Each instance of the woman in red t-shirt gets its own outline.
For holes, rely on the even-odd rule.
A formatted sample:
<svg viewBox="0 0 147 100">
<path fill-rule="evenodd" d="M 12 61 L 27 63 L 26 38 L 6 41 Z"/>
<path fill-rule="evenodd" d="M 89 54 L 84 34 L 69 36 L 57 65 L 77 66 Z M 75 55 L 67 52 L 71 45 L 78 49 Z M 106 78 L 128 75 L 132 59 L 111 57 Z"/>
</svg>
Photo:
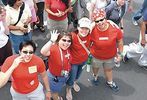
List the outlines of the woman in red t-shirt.
<svg viewBox="0 0 147 100">
<path fill-rule="evenodd" d="M 60 93 L 63 86 L 64 86 L 69 76 L 69 73 L 71 69 L 70 60 L 71 62 L 71 55 L 69 49 L 70 46 L 72 42 L 72 39 L 71 34 L 64 32 L 58 32 L 57 30 L 53 30 L 51 33 L 51 39 L 43 46 L 41 50 L 41 54 L 43 54 L 43 55 L 48 57 L 48 65 L 49 67 L 48 72 L 48 76 L 51 90 L 52 94 L 53 100 L 59 100 L 63 99 L 59 96 L 59 91 Z"/>
<path fill-rule="evenodd" d="M 2 66 L 1 70 L 3 74 L 0 77 L 2 77 L 1 81 L 3 81 L 2 85 L 6 84 L 6 83 L 11 75 L 12 84 L 11 85 L 10 91 L 13 100 L 33 100 L 31 99 L 40 100 L 44 100 L 45 98 L 44 92 L 43 90 L 43 86 L 39 80 L 38 77 L 38 75 L 40 75 L 43 81 L 46 91 L 46 99 L 49 100 L 50 100 L 51 95 L 48 81 L 48 77 L 45 69 L 45 65 L 42 59 L 34 54 L 36 48 L 35 44 L 31 41 L 30 41 L 21 42 L 21 43 L 19 47 L 19 55 L 13 55 L 7 58 Z"/>
<path fill-rule="evenodd" d="M 56 27 L 60 27 L 62 28 L 66 31 L 68 27 L 68 22 L 67 13 L 72 11 L 72 7 L 70 5 L 70 0 L 45 0 L 45 9 L 48 14 L 48 29 L 51 30 L 58 28 Z"/>
<path fill-rule="evenodd" d="M 100 67 L 102 67 L 104 68 L 104 72 L 106 76 L 107 80 L 107 84 L 112 90 L 117 91 L 119 90 L 118 86 L 113 81 L 112 73 L 112 69 L 114 66 L 114 57 L 117 55 L 117 61 L 120 61 L 122 59 L 123 45 L 123 37 L 122 32 L 117 25 L 112 22 L 107 20 L 106 17 L 105 11 L 102 9 L 98 9 L 100 10 L 94 10 L 92 17 L 95 23 L 95 25 L 91 33 L 91 37 L 92 45 L 90 49 L 90 51 L 93 57 L 93 62 L 92 60 L 93 68 L 94 78 L 93 83 L 96 85 L 98 85 L 98 71 Z M 118 46 L 118 50 L 117 52 L 117 48 Z M 118 51 L 118 56 L 117 53 Z"/>
<path fill-rule="evenodd" d="M 81 18 L 78 22 L 79 25 L 77 29 L 78 29 L 77 31 L 73 32 L 71 32 L 72 36 L 72 41 L 73 43 L 70 48 L 72 57 L 71 65 L 72 67 L 71 66 L 70 76 L 67 82 L 67 86 L 68 84 L 66 91 L 66 99 L 68 100 L 72 100 L 72 95 L 71 90 L 72 86 L 73 88 L 76 92 L 79 92 L 80 91 L 80 87 L 78 86 L 77 81 L 79 78 L 82 72 L 82 68 L 86 63 L 89 53 L 90 53 L 88 49 L 89 49 L 90 43 L 90 34 L 89 36 L 90 31 L 91 21 L 86 17 L 82 17 L 84 18 Z M 84 47 L 82 46 L 83 44 L 84 46 Z"/>
</svg>

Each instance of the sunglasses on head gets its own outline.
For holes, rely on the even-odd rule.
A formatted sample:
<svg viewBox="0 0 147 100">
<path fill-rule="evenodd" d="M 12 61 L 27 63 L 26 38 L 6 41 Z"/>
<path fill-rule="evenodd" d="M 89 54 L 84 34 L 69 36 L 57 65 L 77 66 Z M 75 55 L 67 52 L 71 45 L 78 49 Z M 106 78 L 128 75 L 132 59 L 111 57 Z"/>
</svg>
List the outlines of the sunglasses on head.
<svg viewBox="0 0 147 100">
<path fill-rule="evenodd" d="M 21 51 L 25 54 L 29 54 L 27 53 L 32 54 L 35 52 L 31 51 Z"/>
<path fill-rule="evenodd" d="M 94 22 L 97 23 L 98 23 L 104 20 L 106 18 L 101 19 Z"/>
<path fill-rule="evenodd" d="M 62 39 L 63 42 L 66 42 L 71 43 L 71 40 Z"/>
</svg>

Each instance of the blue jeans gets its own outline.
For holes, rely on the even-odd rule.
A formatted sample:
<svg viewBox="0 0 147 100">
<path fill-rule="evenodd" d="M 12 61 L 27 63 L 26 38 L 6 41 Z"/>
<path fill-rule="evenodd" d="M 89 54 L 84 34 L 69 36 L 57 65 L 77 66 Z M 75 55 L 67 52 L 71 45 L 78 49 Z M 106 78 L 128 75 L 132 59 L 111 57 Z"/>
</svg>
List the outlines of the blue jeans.
<svg viewBox="0 0 147 100">
<path fill-rule="evenodd" d="M 75 80 L 78 80 L 82 72 L 82 68 L 84 64 L 85 66 L 86 62 L 86 61 L 80 64 L 72 64 L 71 66 L 71 70 L 69 75 L 69 79 L 68 79 L 66 84 L 69 86 L 73 86 Z"/>
<path fill-rule="evenodd" d="M 66 83 L 66 82 L 69 77 L 56 77 L 50 73 L 51 72 L 47 71 L 49 81 L 50 87 L 52 93 L 57 93 L 55 92 L 60 93 L 63 87 Z M 55 82 L 55 77 L 56 79 L 56 80 Z"/>
<path fill-rule="evenodd" d="M 25 41 L 33 39 L 32 38 L 32 34 L 30 32 L 26 35 L 15 35 L 12 33 L 10 33 L 9 37 L 10 35 L 10 39 L 12 44 L 12 48 L 13 48 L 15 53 L 18 54 L 19 52 L 19 47 L 20 43 Z"/>
</svg>

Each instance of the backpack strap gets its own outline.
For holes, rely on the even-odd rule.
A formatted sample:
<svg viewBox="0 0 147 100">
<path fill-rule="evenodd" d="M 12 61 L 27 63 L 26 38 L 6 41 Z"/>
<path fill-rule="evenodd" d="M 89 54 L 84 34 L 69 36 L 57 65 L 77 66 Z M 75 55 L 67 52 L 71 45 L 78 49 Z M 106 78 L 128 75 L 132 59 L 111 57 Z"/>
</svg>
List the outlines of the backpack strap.
<svg viewBox="0 0 147 100">
<path fill-rule="evenodd" d="M 24 7 L 25 7 L 25 3 L 23 2 L 22 6 L 20 8 L 19 16 L 17 22 L 13 25 L 15 26 L 19 21 L 23 13 Z"/>
</svg>

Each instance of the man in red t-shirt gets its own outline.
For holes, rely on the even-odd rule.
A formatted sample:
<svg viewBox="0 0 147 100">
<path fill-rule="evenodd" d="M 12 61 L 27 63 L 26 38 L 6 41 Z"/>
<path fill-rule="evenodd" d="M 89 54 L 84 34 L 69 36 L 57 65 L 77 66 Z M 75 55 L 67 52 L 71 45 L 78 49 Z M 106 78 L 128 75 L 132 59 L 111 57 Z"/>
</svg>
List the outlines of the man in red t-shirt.
<svg viewBox="0 0 147 100">
<path fill-rule="evenodd" d="M 117 91 L 119 90 L 118 86 L 113 81 L 112 73 L 112 69 L 114 66 L 114 57 L 116 57 L 118 62 L 119 61 L 120 61 L 122 57 L 123 47 L 123 38 L 122 32 L 118 27 L 118 26 L 111 21 L 106 20 L 106 15 L 104 10 L 102 9 L 98 9 L 100 10 L 94 10 L 93 15 L 92 17 L 95 22 L 95 25 L 91 33 L 91 37 L 92 45 L 90 49 L 91 55 L 92 53 L 93 58 L 92 62 L 93 66 L 94 80 L 92 82 L 96 85 L 98 85 L 98 73 L 99 67 L 103 67 L 104 68 L 104 72 L 106 76 L 107 82 L 106 82 L 107 84 L 112 90 Z M 118 56 L 117 53 L 117 46 L 118 48 Z"/>
</svg>

